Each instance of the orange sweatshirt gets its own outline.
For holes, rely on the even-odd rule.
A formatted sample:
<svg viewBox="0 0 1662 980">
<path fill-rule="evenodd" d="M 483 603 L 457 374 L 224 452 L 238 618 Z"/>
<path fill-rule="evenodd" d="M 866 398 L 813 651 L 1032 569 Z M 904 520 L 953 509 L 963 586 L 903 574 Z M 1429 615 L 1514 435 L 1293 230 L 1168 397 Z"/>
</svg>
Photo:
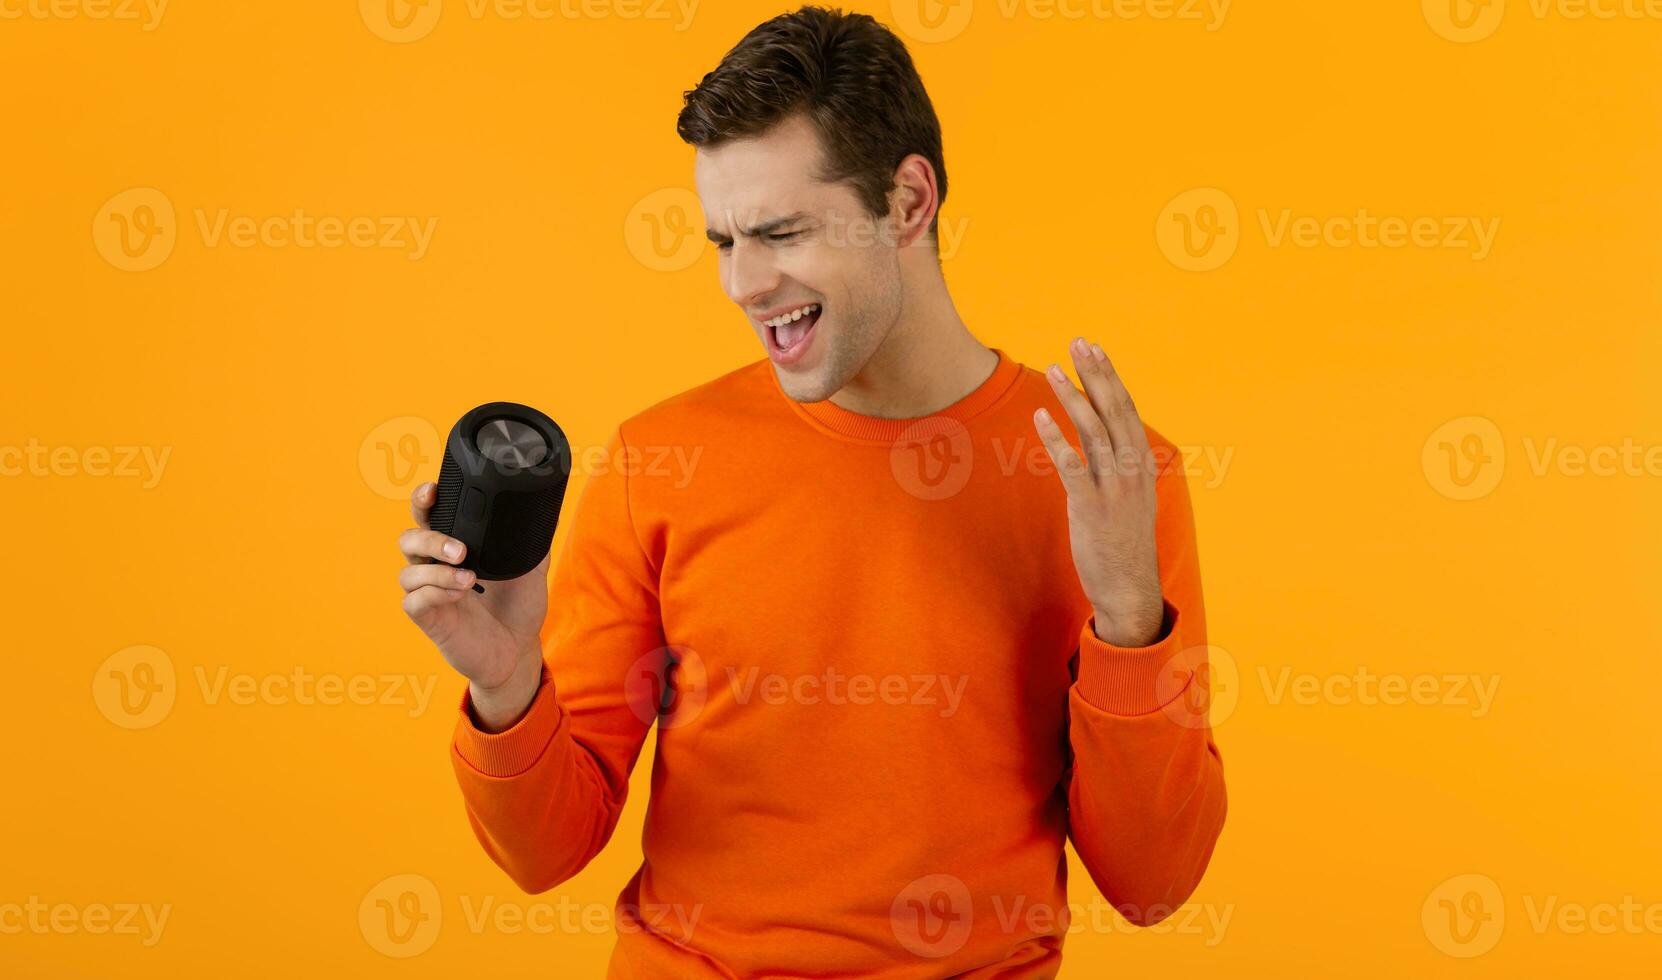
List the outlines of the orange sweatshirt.
<svg viewBox="0 0 1662 980">
<path fill-rule="evenodd" d="M 1155 923 L 1188 898 L 1206 868 L 1227 809 L 1221 763 L 1204 715 L 1204 614 L 1190 503 L 1177 453 L 1158 476 L 1158 554 L 1167 615 L 1162 638 L 1147 648 L 1121 649 L 1099 640 L 1070 555 L 1064 491 L 1031 421 L 1039 405 L 1066 419 L 1044 376 L 999 352 L 997 369 L 971 394 L 925 421 L 879 419 L 787 397 L 762 359 L 629 417 L 613 434 L 605 460 L 577 459 L 589 474 L 551 578 L 542 685 L 528 712 L 511 730 L 488 735 L 471 724 L 465 695 L 450 754 L 470 820 L 487 853 L 526 891 L 543 892 L 577 874 L 610 840 L 645 736 L 659 725 L 639 868 L 618 897 L 610 978 L 1053 978 L 1067 931 L 1064 840 L 1070 839 L 1102 895 L 1137 924 Z M 1173 447 L 1150 431 L 1157 452 Z"/>
</svg>

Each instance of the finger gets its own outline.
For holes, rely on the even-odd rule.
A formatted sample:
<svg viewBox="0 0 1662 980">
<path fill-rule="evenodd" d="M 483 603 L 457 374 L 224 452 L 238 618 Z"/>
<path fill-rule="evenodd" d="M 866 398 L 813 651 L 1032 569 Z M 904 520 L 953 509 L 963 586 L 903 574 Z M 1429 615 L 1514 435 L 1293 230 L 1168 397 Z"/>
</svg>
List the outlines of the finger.
<svg viewBox="0 0 1662 980">
<path fill-rule="evenodd" d="M 431 586 L 452 590 L 470 590 L 476 578 L 472 571 L 460 569 L 441 563 L 408 564 L 399 571 L 399 585 L 408 593 L 423 587 Z"/>
<path fill-rule="evenodd" d="M 1078 389 L 1057 364 L 1052 364 L 1047 371 L 1047 378 L 1080 437 L 1080 448 L 1084 455 L 1088 472 L 1096 472 L 1100 460 L 1111 459 L 1113 446 L 1108 429 L 1083 392 Z"/>
<path fill-rule="evenodd" d="M 1063 431 L 1045 408 L 1039 408 L 1034 415 L 1035 426 L 1066 489 L 1070 495 L 1088 490 L 1092 484 L 1088 467 L 1065 437 Z"/>
<path fill-rule="evenodd" d="M 411 504 L 412 518 L 419 529 L 429 529 L 429 515 L 436 498 L 436 484 L 428 481 L 419 485 L 411 494 Z"/>
<path fill-rule="evenodd" d="M 1074 363 L 1074 367 L 1090 403 L 1099 418 L 1103 419 L 1108 430 L 1110 443 L 1117 449 L 1123 449 L 1127 443 L 1127 433 L 1116 430 L 1107 414 L 1114 395 L 1112 384 L 1099 359 L 1095 356 L 1093 346 L 1082 338 L 1075 338 L 1069 347 Z"/>
<path fill-rule="evenodd" d="M 405 594 L 402 604 L 404 610 L 412 619 L 420 619 L 425 612 L 442 605 L 451 604 L 470 594 L 468 591 L 443 589 L 432 586 L 426 586 Z"/>
<path fill-rule="evenodd" d="M 1148 459 L 1149 445 L 1146 432 L 1133 400 L 1120 375 L 1110 359 L 1099 345 L 1092 343 L 1089 350 L 1097 371 L 1105 383 L 1104 403 L 1101 407 L 1103 417 L 1116 447 L 1134 452 L 1138 462 Z"/>
<path fill-rule="evenodd" d="M 402 532 L 399 541 L 401 551 L 407 560 L 412 563 L 439 561 L 453 564 L 463 559 L 466 553 L 465 545 L 460 541 L 435 531 L 419 528 L 411 528 Z"/>
</svg>

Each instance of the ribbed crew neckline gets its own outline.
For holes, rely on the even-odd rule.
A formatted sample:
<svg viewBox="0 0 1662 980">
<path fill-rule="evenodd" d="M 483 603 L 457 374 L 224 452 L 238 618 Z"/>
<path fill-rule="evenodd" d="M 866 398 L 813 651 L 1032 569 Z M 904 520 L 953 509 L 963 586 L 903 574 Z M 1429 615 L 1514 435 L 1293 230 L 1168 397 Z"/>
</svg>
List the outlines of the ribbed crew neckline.
<svg viewBox="0 0 1662 980">
<path fill-rule="evenodd" d="M 1020 376 L 1021 366 L 1001 348 L 991 348 L 999 358 L 994 370 L 977 388 L 956 402 L 927 416 L 905 419 L 885 419 L 853 412 L 838 406 L 828 399 L 819 402 L 803 403 L 790 398 L 781 387 L 771 364 L 767 364 L 767 371 L 775 389 L 799 415 L 834 434 L 858 441 L 893 442 L 913 426 L 926 419 L 950 419 L 964 423 L 986 411 L 1010 391 Z"/>
</svg>

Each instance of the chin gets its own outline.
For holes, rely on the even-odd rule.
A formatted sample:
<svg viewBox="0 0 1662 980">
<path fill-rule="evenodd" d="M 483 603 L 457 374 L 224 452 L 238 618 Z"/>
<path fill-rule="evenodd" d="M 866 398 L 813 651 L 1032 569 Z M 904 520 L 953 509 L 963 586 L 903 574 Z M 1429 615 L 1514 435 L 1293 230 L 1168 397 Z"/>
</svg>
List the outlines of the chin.
<svg viewBox="0 0 1662 980">
<path fill-rule="evenodd" d="M 828 385 L 817 369 L 811 368 L 800 371 L 790 370 L 775 364 L 774 369 L 781 388 L 792 400 L 799 402 L 816 402 L 825 400 L 837 391 L 837 387 Z"/>
</svg>

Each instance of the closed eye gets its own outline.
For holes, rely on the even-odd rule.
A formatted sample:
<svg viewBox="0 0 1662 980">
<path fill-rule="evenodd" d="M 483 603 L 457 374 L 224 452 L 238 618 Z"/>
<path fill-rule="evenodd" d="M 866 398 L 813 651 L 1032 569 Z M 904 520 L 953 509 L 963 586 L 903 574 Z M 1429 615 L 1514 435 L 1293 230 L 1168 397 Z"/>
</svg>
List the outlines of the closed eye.
<svg viewBox="0 0 1662 980">
<path fill-rule="evenodd" d="M 799 229 L 794 231 L 770 233 L 761 236 L 771 243 L 777 244 L 789 242 L 799 238 L 805 233 Z M 718 251 L 727 251 L 731 249 L 733 244 L 732 239 L 723 239 L 715 242 Z"/>
</svg>

